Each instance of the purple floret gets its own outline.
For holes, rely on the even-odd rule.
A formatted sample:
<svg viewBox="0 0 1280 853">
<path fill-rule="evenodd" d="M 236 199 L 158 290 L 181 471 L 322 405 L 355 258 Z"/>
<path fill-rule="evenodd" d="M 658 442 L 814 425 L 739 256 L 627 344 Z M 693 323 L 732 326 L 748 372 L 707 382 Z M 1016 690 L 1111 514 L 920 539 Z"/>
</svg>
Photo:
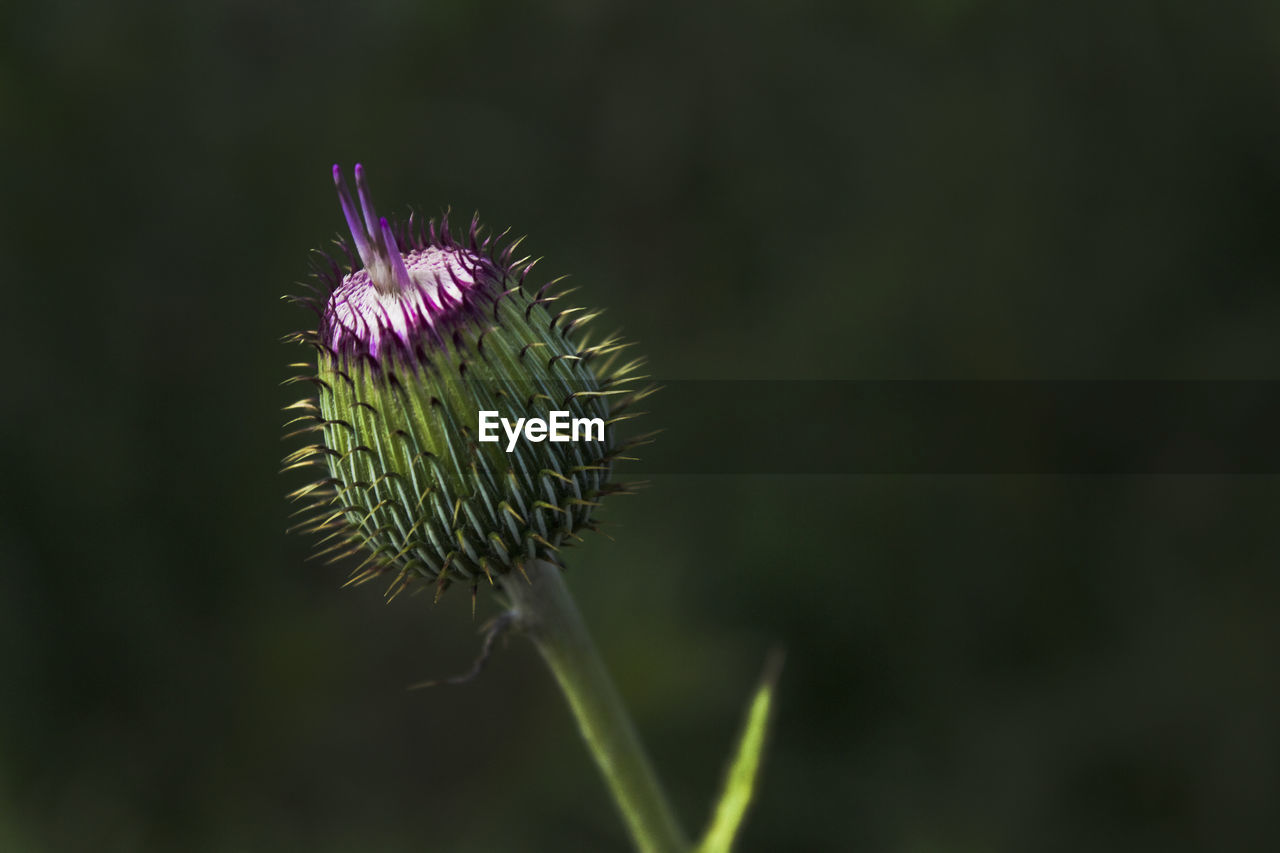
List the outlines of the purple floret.
<svg viewBox="0 0 1280 853">
<path fill-rule="evenodd" d="M 333 173 L 342 209 L 363 267 L 344 275 L 327 301 L 320 329 L 322 343 L 337 353 L 378 358 L 391 348 L 408 355 L 422 344 L 443 344 L 459 322 L 474 315 L 483 295 L 492 298 L 502 277 L 492 260 L 475 251 L 456 244 L 444 233 L 437 239 L 433 228 L 429 240 L 415 240 L 410 229 L 402 233 L 410 251 L 402 252 L 388 219 L 378 217 L 364 179 L 364 168 L 358 164 L 355 168 L 358 202 L 353 199 L 338 165 Z"/>
</svg>

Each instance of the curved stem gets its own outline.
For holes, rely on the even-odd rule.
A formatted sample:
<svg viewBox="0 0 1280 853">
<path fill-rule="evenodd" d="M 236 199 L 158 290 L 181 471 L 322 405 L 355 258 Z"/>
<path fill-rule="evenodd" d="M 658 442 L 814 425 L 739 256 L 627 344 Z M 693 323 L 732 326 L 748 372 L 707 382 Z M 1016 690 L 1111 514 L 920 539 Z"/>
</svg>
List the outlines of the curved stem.
<svg viewBox="0 0 1280 853">
<path fill-rule="evenodd" d="M 637 848 L 645 853 L 685 853 L 690 847 L 677 822 L 637 736 L 620 697 L 599 656 L 579 612 L 564 583 L 558 567 L 536 559 L 525 564 L 528 581 L 518 573 L 506 575 L 503 586 L 522 629 L 528 634 L 552 671 L 568 701 L 587 746 L 607 782 Z"/>
</svg>

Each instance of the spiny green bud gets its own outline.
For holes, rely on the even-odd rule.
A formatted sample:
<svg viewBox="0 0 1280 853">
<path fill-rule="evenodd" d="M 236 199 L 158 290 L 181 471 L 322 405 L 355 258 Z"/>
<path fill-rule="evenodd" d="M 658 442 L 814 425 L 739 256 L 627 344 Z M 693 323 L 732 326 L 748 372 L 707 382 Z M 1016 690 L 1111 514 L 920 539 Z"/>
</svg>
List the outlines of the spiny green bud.
<svg viewBox="0 0 1280 853">
<path fill-rule="evenodd" d="M 601 497 L 621 489 L 608 481 L 612 462 L 625 448 L 614 436 L 626 406 L 648 392 L 627 387 L 640 360 L 623 363 L 619 356 L 626 345 L 613 336 L 593 344 L 576 336 L 594 314 L 556 306 L 555 280 L 535 289 L 525 283 L 535 261 L 512 257 L 519 241 L 489 236 L 474 217 L 465 236 L 452 234 L 446 213 L 439 226 L 412 217 L 402 226 L 377 216 L 359 164 L 353 198 L 337 165 L 332 173 L 352 240 L 338 239 L 339 258 L 318 252 L 311 297 L 289 297 L 311 306 L 321 316 L 318 329 L 289 337 L 316 349 L 316 373 L 290 379 L 314 384 L 317 396 L 294 403 L 293 434 L 316 433 L 323 439 L 286 456 L 285 467 L 320 466 L 324 476 L 291 494 L 311 517 L 297 526 L 321 535 L 319 553 L 335 560 L 364 550 L 365 558 L 348 581 L 354 585 L 390 572 L 389 598 L 416 582 L 434 583 L 437 595 L 455 580 L 470 584 L 473 596 L 482 578 L 494 585 L 535 557 L 558 564 L 559 550 L 592 524 Z"/>
</svg>

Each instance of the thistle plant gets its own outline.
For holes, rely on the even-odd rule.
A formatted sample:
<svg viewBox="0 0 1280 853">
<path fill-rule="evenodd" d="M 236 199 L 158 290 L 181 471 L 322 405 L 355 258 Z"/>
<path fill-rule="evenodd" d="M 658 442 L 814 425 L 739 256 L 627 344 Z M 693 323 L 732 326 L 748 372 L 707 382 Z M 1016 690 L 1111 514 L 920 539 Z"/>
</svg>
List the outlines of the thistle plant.
<svg viewBox="0 0 1280 853">
<path fill-rule="evenodd" d="M 392 222 L 377 215 L 361 165 L 356 165 L 353 196 L 338 165 L 332 172 L 350 237 L 336 240 L 336 253 L 317 252 L 307 295 L 288 297 L 315 310 L 317 327 L 288 338 L 313 350 L 316 361 L 294 364 L 307 372 L 288 381 L 312 385 L 315 394 L 292 405 L 287 437 L 312 436 L 314 440 L 285 457 L 285 469 L 310 468 L 320 476 L 291 494 L 304 518 L 296 527 L 316 536 L 318 557 L 359 560 L 346 583 L 355 586 L 380 577 L 389 599 L 414 586 L 428 588 L 437 599 L 452 584 L 469 587 L 473 613 L 479 589 L 490 587 L 507 609 L 487 629 L 485 656 L 499 632 L 514 627 L 533 641 L 560 685 L 638 849 L 664 853 L 694 849 L 680 828 L 561 575 L 563 551 L 594 525 L 601 499 L 626 489 L 610 479 L 613 463 L 646 437 L 622 441 L 617 430 L 652 389 L 639 374 L 643 360 L 627 356 L 628 344 L 614 335 L 593 340 L 584 329 L 598 313 L 564 305 L 559 279 L 535 287 L 528 279 L 536 261 L 516 255 L 520 240 L 490 233 L 475 219 L 455 233 L 448 220 Z M 777 667 L 770 667 L 753 703 L 726 785 L 699 850 L 728 850 L 752 797 Z M 574 435 L 540 435 L 530 426 L 521 438 L 508 424 L 558 424 L 574 424 Z M 502 416 L 509 442 L 485 434 L 485 417 Z"/>
</svg>

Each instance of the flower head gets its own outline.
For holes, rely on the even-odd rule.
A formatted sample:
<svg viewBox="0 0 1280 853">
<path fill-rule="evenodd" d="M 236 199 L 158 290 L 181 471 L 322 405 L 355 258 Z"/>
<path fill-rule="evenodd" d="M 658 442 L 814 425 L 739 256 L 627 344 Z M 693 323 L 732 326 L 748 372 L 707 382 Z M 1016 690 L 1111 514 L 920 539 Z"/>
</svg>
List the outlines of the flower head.
<svg viewBox="0 0 1280 853">
<path fill-rule="evenodd" d="M 464 238 L 453 235 L 446 215 L 438 226 L 411 218 L 403 227 L 377 215 L 360 165 L 355 166 L 356 197 L 335 165 L 334 178 L 351 239 L 338 241 L 345 263 L 323 254 L 314 277 L 324 286 L 299 299 L 320 313 L 319 329 L 290 337 L 317 350 L 316 374 L 294 378 L 315 385 L 317 396 L 297 402 L 296 432 L 316 432 L 323 439 L 286 456 L 286 468 L 318 465 L 325 476 L 293 493 L 314 515 L 300 526 L 321 534 L 322 554 L 367 553 L 350 580 L 356 584 L 391 571 L 390 596 L 419 580 L 433 583 L 438 593 L 454 581 L 497 583 L 532 557 L 553 561 L 582 527 L 591 527 L 599 498 L 618 488 L 608 482 L 612 462 L 624 448 L 614 437 L 614 424 L 627 404 L 648 392 L 626 387 L 639 361 L 619 365 L 617 358 L 626 345 L 612 337 L 593 344 L 575 337 L 592 315 L 573 309 L 554 310 L 553 281 L 536 290 L 525 286 L 533 261 L 512 258 L 517 242 L 490 237 L 474 218 Z M 508 421 L 544 419 L 556 412 L 602 424 L 599 431 L 576 441 L 483 441 L 481 412 L 497 413 Z"/>
</svg>

